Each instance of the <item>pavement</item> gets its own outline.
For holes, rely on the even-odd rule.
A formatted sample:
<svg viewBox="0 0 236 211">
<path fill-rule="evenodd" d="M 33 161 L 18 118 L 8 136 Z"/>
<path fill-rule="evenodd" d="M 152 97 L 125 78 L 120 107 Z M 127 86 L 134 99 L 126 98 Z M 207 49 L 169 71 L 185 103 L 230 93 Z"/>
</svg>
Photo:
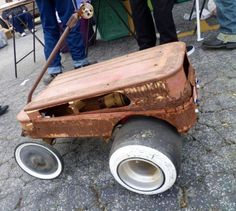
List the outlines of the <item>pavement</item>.
<svg viewBox="0 0 236 211">
<path fill-rule="evenodd" d="M 189 58 L 196 71 L 201 84 L 200 93 L 199 119 L 197 124 L 191 129 L 185 137 L 182 154 L 182 164 L 178 179 L 172 188 L 162 194 L 147 196 L 133 193 L 125 189 L 114 180 L 109 170 L 108 162 L 111 145 L 95 138 L 85 139 L 59 139 L 54 147 L 63 155 L 65 167 L 63 172 L 59 178 L 49 181 L 34 178 L 25 173 L 19 168 L 14 159 L 14 149 L 18 144 L 32 140 L 27 137 L 21 137 L 21 128 L 15 117 L 26 103 L 28 93 L 44 63 L 43 48 L 37 41 L 36 46 L 36 63 L 34 63 L 31 55 L 18 64 L 18 78 L 14 78 L 13 51 L 12 38 L 7 47 L 0 49 L 0 105 L 8 104 L 10 107 L 8 112 L 0 117 L 0 211 L 16 210 L 29 211 L 69 210 L 82 211 L 88 210 L 97 211 L 124 211 L 175 210 L 203 210 L 216 211 L 220 210 L 231 211 L 236 210 L 236 73 L 236 50 L 203 50 L 200 42 L 196 42 L 196 35 L 180 39 L 194 45 L 196 50 Z M 96 45 L 89 48 L 89 60 L 102 61 L 132 52 L 137 51 L 138 47 L 135 40 L 129 37 L 107 42 L 98 40 Z M 32 45 L 32 36 L 28 35 L 22 38 L 17 37 L 17 53 L 18 59 L 29 51 Z M 186 11 L 181 9 L 181 5 L 176 5 L 174 12 L 178 30 L 194 26 L 183 21 L 181 14 Z M 70 55 L 63 55 L 62 61 L 66 71 L 72 69 Z M 39 24 L 37 34 L 42 39 L 42 30 Z M 217 32 L 207 32 L 202 35 L 204 37 Z M 37 92 L 43 89 L 44 85 L 40 84 Z M 190 4 L 186 4 L 185 9 L 189 11 Z"/>
</svg>

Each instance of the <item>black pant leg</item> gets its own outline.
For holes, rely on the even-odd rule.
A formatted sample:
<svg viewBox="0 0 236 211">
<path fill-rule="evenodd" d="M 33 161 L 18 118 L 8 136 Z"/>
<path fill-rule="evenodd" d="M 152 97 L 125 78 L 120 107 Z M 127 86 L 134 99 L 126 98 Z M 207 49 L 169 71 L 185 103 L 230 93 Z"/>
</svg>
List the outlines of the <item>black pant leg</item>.
<svg viewBox="0 0 236 211">
<path fill-rule="evenodd" d="M 156 34 L 154 25 L 152 17 L 151 12 L 147 4 L 147 0 L 130 0 L 131 7 L 134 24 L 136 31 L 137 38 L 139 47 L 140 47 L 140 50 L 152 47 L 156 45 Z"/>
<path fill-rule="evenodd" d="M 172 11 L 174 4 L 175 0 L 152 0 L 154 15 L 156 26 L 157 29 L 160 34 L 160 44 L 162 44 L 176 41 L 178 40 L 177 36 L 176 29 L 172 13 Z"/>
</svg>

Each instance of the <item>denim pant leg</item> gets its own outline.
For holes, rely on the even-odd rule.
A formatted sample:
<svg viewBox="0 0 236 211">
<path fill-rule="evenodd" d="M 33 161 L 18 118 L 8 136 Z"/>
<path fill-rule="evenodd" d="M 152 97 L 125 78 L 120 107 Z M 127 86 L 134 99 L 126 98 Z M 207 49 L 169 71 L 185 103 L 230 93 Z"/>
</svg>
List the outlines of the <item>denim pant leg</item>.
<svg viewBox="0 0 236 211">
<path fill-rule="evenodd" d="M 58 23 L 56 18 L 55 9 L 55 5 L 54 1 L 50 0 L 36 0 L 37 5 L 40 13 L 41 21 L 43 28 L 45 45 L 44 52 L 47 60 L 51 53 L 59 39 L 60 35 L 60 33 Z M 58 52 L 55 58 L 48 68 L 48 72 L 49 74 L 53 74 L 61 72 L 61 57 L 59 52 Z"/>
<path fill-rule="evenodd" d="M 220 32 L 231 35 L 236 35 L 236 0 L 215 0 L 215 1 L 217 8 L 217 15 L 218 21 L 220 25 Z"/>
<path fill-rule="evenodd" d="M 24 13 L 25 17 L 25 20 L 27 24 L 29 29 L 33 29 L 34 28 L 33 17 L 29 12 L 25 12 L 27 13 Z"/>
<path fill-rule="evenodd" d="M 88 62 L 87 61 L 85 53 L 85 48 L 84 44 L 83 39 L 80 32 L 80 26 L 78 22 L 77 24 L 70 32 L 67 38 L 67 43 L 70 49 L 71 55 L 74 62 L 74 65 L 77 66 L 76 63 L 81 62 L 81 64 L 82 66 L 84 62 Z M 71 0 L 70 1 L 66 0 L 55 0 L 56 4 L 56 9 L 64 27 L 66 27 L 66 24 L 69 19 L 74 12 L 74 8 Z"/>
<path fill-rule="evenodd" d="M 19 15 L 19 18 L 27 25 L 29 29 L 33 29 L 33 18 L 31 14 L 27 12 L 25 13 L 23 13 Z"/>
<path fill-rule="evenodd" d="M 17 16 L 14 16 L 13 19 L 10 20 L 10 22 L 13 26 L 16 32 L 19 32 L 20 34 L 24 32 L 24 30 L 23 26 L 22 26 L 20 21 Z"/>
</svg>

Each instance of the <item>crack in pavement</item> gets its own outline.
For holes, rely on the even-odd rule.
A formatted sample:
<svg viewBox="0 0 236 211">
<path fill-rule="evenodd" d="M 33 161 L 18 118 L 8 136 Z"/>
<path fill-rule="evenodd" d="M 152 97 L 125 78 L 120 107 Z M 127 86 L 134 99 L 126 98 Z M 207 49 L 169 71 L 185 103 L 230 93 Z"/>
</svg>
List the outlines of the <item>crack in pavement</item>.
<svg viewBox="0 0 236 211">
<path fill-rule="evenodd" d="M 206 123 L 201 123 L 199 122 L 198 124 L 205 126 L 214 130 L 214 131 L 219 137 L 223 139 L 224 143 L 227 145 L 229 145 L 229 143 L 227 139 L 213 126 Z M 220 147 L 224 146 L 226 145 L 220 145 Z M 217 150 L 218 149 L 214 150 L 217 151 Z"/>
<path fill-rule="evenodd" d="M 91 186 L 90 187 L 95 194 L 96 202 L 95 202 L 99 207 L 99 208 L 103 210 L 101 211 L 107 211 L 108 210 L 106 206 L 106 205 L 103 204 L 101 198 L 100 199 L 100 194 L 98 190 L 97 189 L 96 185 L 94 184 Z"/>
</svg>

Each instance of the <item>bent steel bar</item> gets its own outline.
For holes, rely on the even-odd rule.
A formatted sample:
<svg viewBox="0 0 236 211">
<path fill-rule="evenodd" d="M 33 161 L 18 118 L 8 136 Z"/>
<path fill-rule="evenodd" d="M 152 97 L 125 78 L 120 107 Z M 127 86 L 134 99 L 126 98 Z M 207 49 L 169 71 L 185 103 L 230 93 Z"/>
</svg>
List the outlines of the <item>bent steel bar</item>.
<svg viewBox="0 0 236 211">
<path fill-rule="evenodd" d="M 28 103 L 30 103 L 31 102 L 33 93 L 37 87 L 43 76 L 51 63 L 60 49 L 62 45 L 62 44 L 67 36 L 70 30 L 71 29 L 67 26 L 65 30 L 59 40 L 49 57 L 46 62 L 40 74 L 35 82 L 28 95 L 27 102 Z"/>
<path fill-rule="evenodd" d="M 28 103 L 30 103 L 32 99 L 32 96 L 39 83 L 41 80 L 47 69 L 59 51 L 63 43 L 70 31 L 76 24 L 81 17 L 85 18 L 86 19 L 91 18 L 93 14 L 93 9 L 91 4 L 86 3 L 81 5 L 78 11 L 74 11 L 76 12 L 71 16 L 66 25 L 67 25 L 66 29 L 65 30 L 61 36 L 58 42 L 51 53 L 44 66 L 41 72 L 30 91 L 28 95 L 27 102 Z"/>
</svg>

